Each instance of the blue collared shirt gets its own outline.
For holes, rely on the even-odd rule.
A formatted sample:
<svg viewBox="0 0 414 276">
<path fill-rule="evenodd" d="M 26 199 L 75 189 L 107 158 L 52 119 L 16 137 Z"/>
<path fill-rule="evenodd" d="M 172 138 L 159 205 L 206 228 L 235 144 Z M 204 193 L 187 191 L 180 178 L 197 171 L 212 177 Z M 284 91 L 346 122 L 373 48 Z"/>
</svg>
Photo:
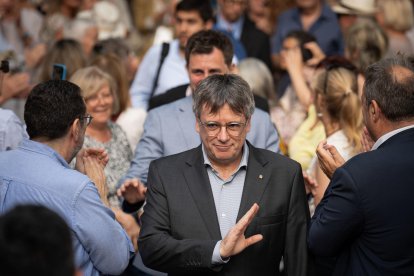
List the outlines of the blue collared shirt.
<svg viewBox="0 0 414 276">
<path fill-rule="evenodd" d="M 159 64 L 162 50 L 162 45 L 154 45 L 148 50 L 143 59 L 137 72 L 130 88 L 131 103 L 134 108 L 141 108 L 147 110 L 151 94 L 153 84 Z M 160 71 L 157 88 L 156 88 L 153 96 L 163 94 L 168 90 L 177 86 L 189 83 L 188 74 L 186 70 L 186 65 L 185 58 L 180 55 L 179 41 L 176 39 L 170 42 L 170 46 L 168 54 L 165 58 Z"/>
<path fill-rule="evenodd" d="M 0 108 L 0 152 L 17 148 L 23 139 L 27 139 L 28 137 L 26 130 L 24 125 L 14 113 L 10 110 Z"/>
<path fill-rule="evenodd" d="M 76 266 L 83 271 L 83 275 L 120 274 L 126 268 L 134 250 L 129 238 L 120 225 L 115 221 L 113 212 L 102 204 L 97 189 L 87 176 L 70 168 L 68 164 L 57 152 L 47 145 L 30 140 L 24 140 L 18 149 L 0 153 L 0 214 L 19 204 L 38 204 L 47 207 L 61 215 L 68 225 L 72 233 Z"/>
<path fill-rule="evenodd" d="M 327 56 L 334 55 L 343 55 L 344 51 L 344 47 L 343 36 L 335 13 L 331 10 L 327 4 L 323 4 L 321 15 L 310 28 L 308 32 L 315 36 L 318 44 Z M 281 14 L 278 19 L 277 28 L 275 33 L 272 37 L 272 53 L 279 53 L 282 48 L 282 42 L 285 37 L 290 31 L 299 30 L 303 30 L 303 28 L 300 17 L 300 12 L 298 8 L 292 8 Z"/>
<path fill-rule="evenodd" d="M 236 223 L 242 196 L 246 174 L 249 152 L 247 143 L 245 141 L 243 148 L 242 158 L 238 167 L 232 175 L 227 179 L 222 179 L 212 165 L 207 156 L 204 145 L 202 147 L 204 162 L 207 169 L 216 209 L 221 235 L 223 239 L 226 236 L 228 232 Z M 219 250 L 221 241 L 218 241 L 215 247 L 212 258 L 212 264 L 218 264 L 227 262 L 221 259 Z"/>
<path fill-rule="evenodd" d="M 235 39 L 240 40 L 241 38 L 242 31 L 244 20 L 244 16 L 242 16 L 237 20 L 234 22 L 229 22 L 225 20 L 221 14 L 220 12 L 217 16 L 217 24 L 216 22 L 217 29 L 223 30 L 228 32 L 232 34 L 232 35 Z"/>
</svg>

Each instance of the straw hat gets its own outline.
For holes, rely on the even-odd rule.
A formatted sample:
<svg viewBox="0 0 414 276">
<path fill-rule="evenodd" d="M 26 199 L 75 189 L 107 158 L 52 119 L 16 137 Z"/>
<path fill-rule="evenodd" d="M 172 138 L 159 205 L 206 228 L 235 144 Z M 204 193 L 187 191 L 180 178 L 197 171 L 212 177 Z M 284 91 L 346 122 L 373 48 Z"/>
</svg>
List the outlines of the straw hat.
<svg viewBox="0 0 414 276">
<path fill-rule="evenodd" d="M 98 29 L 98 39 L 102 40 L 110 38 L 125 38 L 127 33 L 127 27 L 122 23 L 120 11 L 118 10 L 117 6 L 110 2 L 106 1 L 98 1 L 94 6 L 92 11 L 93 17 L 97 25 Z"/>
<path fill-rule="evenodd" d="M 375 0 L 339 0 L 336 4 L 332 6 L 332 10 L 336 13 L 339 14 L 360 15 L 373 15 L 376 11 Z"/>
</svg>

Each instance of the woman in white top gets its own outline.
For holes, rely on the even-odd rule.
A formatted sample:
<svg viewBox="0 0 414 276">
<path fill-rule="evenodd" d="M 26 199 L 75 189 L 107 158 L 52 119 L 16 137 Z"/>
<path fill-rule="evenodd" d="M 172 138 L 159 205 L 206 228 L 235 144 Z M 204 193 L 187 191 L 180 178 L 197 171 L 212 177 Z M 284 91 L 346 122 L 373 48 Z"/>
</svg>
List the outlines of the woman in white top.
<svg viewBox="0 0 414 276">
<path fill-rule="evenodd" d="M 338 66 L 333 63 L 318 74 L 313 84 L 313 90 L 315 94 L 314 103 L 320 120 L 322 121 L 326 135 L 328 144 L 334 145 L 346 161 L 347 160 L 361 151 L 362 114 L 360 97 L 358 95 L 357 73 L 354 66 L 350 63 L 343 68 L 344 64 Z M 307 188 L 311 191 L 314 198 L 315 206 L 319 203 L 329 183 L 329 179 L 320 168 L 316 156 L 307 171 L 308 175 Z"/>
</svg>

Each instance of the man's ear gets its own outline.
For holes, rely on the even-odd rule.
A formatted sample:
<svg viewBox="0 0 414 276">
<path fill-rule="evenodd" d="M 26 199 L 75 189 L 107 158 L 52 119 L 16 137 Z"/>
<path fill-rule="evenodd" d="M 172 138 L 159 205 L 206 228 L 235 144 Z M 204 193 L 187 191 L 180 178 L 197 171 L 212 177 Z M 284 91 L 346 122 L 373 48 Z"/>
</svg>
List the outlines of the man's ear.
<svg viewBox="0 0 414 276">
<path fill-rule="evenodd" d="M 251 128 L 251 118 L 249 118 L 249 119 L 246 123 L 246 132 L 249 132 Z"/>
<path fill-rule="evenodd" d="M 81 122 L 78 117 L 77 119 L 74 120 L 70 127 L 70 131 L 72 136 L 77 140 L 79 136 L 80 138 L 80 133 L 82 130 L 82 126 Z"/>
<path fill-rule="evenodd" d="M 200 122 L 199 124 L 199 119 L 196 118 L 196 123 L 195 128 L 197 133 L 200 133 L 200 124 L 199 126 Z"/>
<path fill-rule="evenodd" d="M 238 66 L 233 63 L 232 63 L 229 68 L 229 72 L 232 74 L 239 74 L 239 70 Z"/>
<path fill-rule="evenodd" d="M 379 107 L 378 103 L 374 100 L 372 100 L 370 105 L 369 106 L 369 113 L 373 121 L 373 122 L 377 122 L 382 114 L 381 108 Z"/>
</svg>

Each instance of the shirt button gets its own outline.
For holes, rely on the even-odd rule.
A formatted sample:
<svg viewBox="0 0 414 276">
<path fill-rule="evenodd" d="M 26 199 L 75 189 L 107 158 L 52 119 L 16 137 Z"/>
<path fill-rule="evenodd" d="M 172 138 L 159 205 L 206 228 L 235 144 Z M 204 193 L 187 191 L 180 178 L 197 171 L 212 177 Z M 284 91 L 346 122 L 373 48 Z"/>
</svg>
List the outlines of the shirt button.
<svg viewBox="0 0 414 276">
<path fill-rule="evenodd" d="M 224 213 L 221 214 L 222 217 L 226 217 L 226 214 Z"/>
</svg>

